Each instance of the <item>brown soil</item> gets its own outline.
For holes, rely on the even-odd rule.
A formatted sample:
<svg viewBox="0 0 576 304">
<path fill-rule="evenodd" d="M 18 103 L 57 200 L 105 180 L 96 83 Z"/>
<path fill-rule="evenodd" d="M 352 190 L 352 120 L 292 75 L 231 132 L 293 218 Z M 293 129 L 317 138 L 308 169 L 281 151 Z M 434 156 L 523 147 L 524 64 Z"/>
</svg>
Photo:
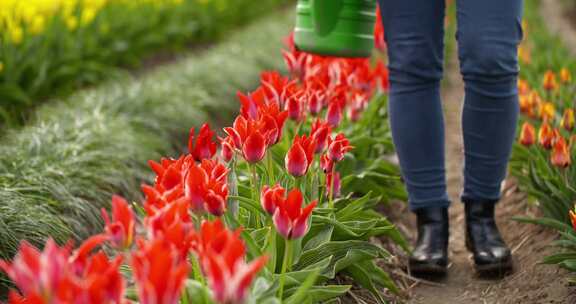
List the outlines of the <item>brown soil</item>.
<svg viewBox="0 0 576 304">
<path fill-rule="evenodd" d="M 451 232 L 450 243 L 450 263 L 448 276 L 440 281 L 419 280 L 408 276 L 404 271 L 387 267 L 406 291 L 405 299 L 395 301 L 417 304 L 436 304 L 459 303 L 467 304 L 486 303 L 502 304 L 509 303 L 576 303 L 576 290 L 568 285 L 566 281 L 567 273 L 555 266 L 540 265 L 541 259 L 552 251 L 548 246 L 557 236 L 554 232 L 535 225 L 524 224 L 511 220 L 515 216 L 529 216 L 537 214 L 537 209 L 528 205 L 526 195 L 519 191 L 512 178 L 506 181 L 502 199 L 497 208 L 497 220 L 503 236 L 513 251 L 515 262 L 515 272 L 509 276 L 502 279 L 484 279 L 476 276 L 469 254 L 464 245 L 464 225 L 463 206 L 458 199 L 462 184 L 463 149 L 460 116 L 463 97 L 463 85 L 457 69 L 455 55 L 446 74 L 448 79 L 443 95 L 446 125 L 447 181 L 449 194 L 454 203 L 450 209 Z M 390 217 L 412 242 L 415 238 L 415 218 L 408 210 L 404 203 L 400 203 L 390 210 Z M 406 259 L 404 255 L 398 262 L 405 264 Z"/>
</svg>

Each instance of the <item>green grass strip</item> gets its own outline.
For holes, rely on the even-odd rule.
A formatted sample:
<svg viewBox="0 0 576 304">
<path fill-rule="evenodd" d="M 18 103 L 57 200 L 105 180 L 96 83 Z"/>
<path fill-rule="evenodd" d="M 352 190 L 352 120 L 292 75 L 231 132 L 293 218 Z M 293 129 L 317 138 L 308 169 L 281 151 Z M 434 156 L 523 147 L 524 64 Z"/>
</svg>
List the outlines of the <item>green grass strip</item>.
<svg viewBox="0 0 576 304">
<path fill-rule="evenodd" d="M 214 118 L 228 120 L 238 107 L 234 92 L 239 89 L 248 90 L 256 86 L 260 72 L 266 69 L 282 69 L 281 40 L 289 32 L 293 16 L 290 12 L 277 13 L 239 31 L 217 46 L 179 61 L 172 65 L 162 67 L 141 78 L 126 77 L 80 93 L 42 107 L 36 110 L 32 123 L 22 129 L 9 131 L 0 143 L 0 241 L 0 258 L 12 257 L 20 240 L 26 239 L 37 245 L 42 244 L 46 237 L 50 236 L 61 242 L 70 238 L 81 239 L 101 229 L 100 208 L 108 206 L 112 193 L 120 193 L 134 200 L 140 199 L 139 188 L 141 182 L 150 180 L 151 175 L 145 161 L 180 152 L 183 147 L 179 144 L 186 142 L 188 128 Z"/>
</svg>

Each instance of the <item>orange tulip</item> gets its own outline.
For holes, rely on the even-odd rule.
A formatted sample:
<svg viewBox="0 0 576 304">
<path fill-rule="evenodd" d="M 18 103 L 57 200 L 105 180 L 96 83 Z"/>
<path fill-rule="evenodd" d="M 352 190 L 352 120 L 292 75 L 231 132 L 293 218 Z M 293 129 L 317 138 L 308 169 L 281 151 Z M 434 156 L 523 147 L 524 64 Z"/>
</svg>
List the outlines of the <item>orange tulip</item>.
<svg viewBox="0 0 576 304">
<path fill-rule="evenodd" d="M 576 204 L 574 208 L 574 209 L 569 211 L 569 214 L 572 225 L 574 230 L 576 230 Z"/>
<path fill-rule="evenodd" d="M 531 111 L 532 109 L 532 105 L 530 95 L 526 95 L 528 94 L 524 95 L 520 95 L 519 98 L 519 103 L 520 111 L 528 115 Z"/>
<path fill-rule="evenodd" d="M 571 158 L 570 153 L 568 147 L 564 138 L 559 136 L 554 143 L 552 152 L 551 157 L 551 163 L 555 166 L 563 168 L 568 167 L 571 163 Z"/>
<path fill-rule="evenodd" d="M 563 84 L 567 84 L 571 82 L 572 78 L 572 76 L 570 72 L 567 68 L 562 68 L 560 72 L 560 80 Z"/>
<path fill-rule="evenodd" d="M 554 104 L 551 102 L 544 102 L 540 104 L 539 111 L 540 118 L 543 120 L 551 120 L 555 117 L 556 111 Z"/>
<path fill-rule="evenodd" d="M 544 122 L 541 126 L 539 130 L 538 136 L 539 142 L 544 148 L 548 149 L 552 148 L 552 144 L 554 137 L 554 133 L 552 129 L 548 123 Z"/>
<path fill-rule="evenodd" d="M 569 108 L 564 111 L 564 113 L 561 122 L 562 128 L 563 126 L 566 130 L 571 131 L 574 129 L 575 123 L 575 118 L 574 109 L 570 108 Z"/>
<path fill-rule="evenodd" d="M 554 91 L 558 88 L 558 84 L 556 78 L 556 76 L 554 72 L 550 70 L 549 70 L 545 72 L 543 79 L 543 85 L 544 89 L 550 91 Z"/>
<path fill-rule="evenodd" d="M 530 89 L 530 87 L 527 81 L 523 79 L 518 79 L 518 91 L 520 95 L 524 95 L 529 93 Z"/>
<path fill-rule="evenodd" d="M 525 146 L 530 146 L 535 143 L 536 139 L 536 132 L 534 126 L 533 126 L 528 122 L 524 122 L 521 129 L 520 138 L 520 143 Z"/>
</svg>

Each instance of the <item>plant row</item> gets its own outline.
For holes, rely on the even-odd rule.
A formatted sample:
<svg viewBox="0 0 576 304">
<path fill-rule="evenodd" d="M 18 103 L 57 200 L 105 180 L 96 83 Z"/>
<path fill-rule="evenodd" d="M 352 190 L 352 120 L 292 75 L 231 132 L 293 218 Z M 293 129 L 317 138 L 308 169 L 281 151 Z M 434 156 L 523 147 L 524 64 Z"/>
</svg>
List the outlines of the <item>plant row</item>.
<svg viewBox="0 0 576 304">
<path fill-rule="evenodd" d="M 141 181 L 152 181 L 152 175 L 146 163 L 146 159 L 155 159 L 163 155 L 173 155 L 183 150 L 182 139 L 186 138 L 190 125 L 210 118 L 214 121 L 228 121 L 236 110 L 234 99 L 236 90 L 253 88 L 258 82 L 262 69 L 278 69 L 283 67 L 282 59 L 273 55 L 280 52 L 281 45 L 271 37 L 280 37 L 285 34 L 293 15 L 277 13 L 230 36 L 225 42 L 195 56 L 180 60 L 178 64 L 164 66 L 140 78 L 124 77 L 89 90 L 85 90 L 62 100 L 56 100 L 37 109 L 33 122 L 23 128 L 8 130 L 0 143 L 0 257 L 8 260 L 14 255 L 21 240 L 26 240 L 39 247 L 50 236 L 60 243 L 69 239 L 82 240 L 102 229 L 101 208 L 110 204 L 110 196 L 114 193 L 122 194 L 132 201 L 142 198 L 138 188 Z"/>
<path fill-rule="evenodd" d="M 0 124 L 19 124 L 25 116 L 24 111 L 46 98 L 67 93 L 102 80 L 117 77 L 121 71 L 117 67 L 138 66 L 145 55 L 155 51 L 181 49 L 192 43 L 200 44 L 216 40 L 231 29 L 268 12 L 286 0 L 265 0 L 256 2 L 244 0 L 212 0 L 208 1 L 196 0 L 141 0 L 133 1 L 121 0 L 25 1 L 9 0 L 0 2 Z"/>
<path fill-rule="evenodd" d="M 560 231 L 562 239 L 554 243 L 558 246 L 558 253 L 546 258 L 544 262 L 562 265 L 572 271 L 576 271 L 576 214 L 572 210 L 576 200 L 576 167 L 573 163 L 576 150 L 575 114 L 576 106 L 576 81 L 573 77 L 576 66 L 576 61 L 562 44 L 558 38 L 551 35 L 547 30 L 545 21 L 537 15 L 539 11 L 537 2 L 527 2 L 526 21 L 523 26 L 526 39 L 520 45 L 519 56 L 521 63 L 521 76 L 518 83 L 521 117 L 518 138 L 511 163 L 511 173 L 518 178 L 521 188 L 526 191 L 543 213 L 543 219 L 519 219 L 548 226 Z"/>
<path fill-rule="evenodd" d="M 118 196 L 113 197 L 111 215 L 103 209 L 102 215 L 106 224 L 103 232 L 89 238 L 73 251 L 71 245 L 60 246 L 50 239 L 42 251 L 24 241 L 13 261 L 4 261 L 0 266 L 20 289 L 10 292 L 10 303 L 33 301 L 40 303 L 123 303 L 129 301 L 144 303 L 307 303 L 328 302 L 347 292 L 351 285 L 342 285 L 335 278 L 345 276 L 370 291 L 377 302 L 385 303 L 384 295 L 397 292 L 394 282 L 378 265 L 379 261 L 390 257 L 389 252 L 369 241 L 374 237 L 388 237 L 408 251 L 406 243 L 394 226 L 381 214 L 375 211 L 376 204 L 405 197 L 397 168 L 384 160 L 385 155 L 392 153 L 384 92 L 388 87 L 387 71 L 381 61 L 373 63 L 368 59 L 325 58 L 296 51 L 290 37 L 283 56 L 290 72 L 287 77 L 276 71 L 262 72 L 258 89 L 248 93 L 239 92 L 240 112 L 231 126 L 223 128 L 219 135 L 206 124 L 190 131 L 187 152 L 179 156 L 148 162 L 155 175 L 154 183 L 141 186 L 145 197 L 142 203 L 130 203 Z"/>
</svg>

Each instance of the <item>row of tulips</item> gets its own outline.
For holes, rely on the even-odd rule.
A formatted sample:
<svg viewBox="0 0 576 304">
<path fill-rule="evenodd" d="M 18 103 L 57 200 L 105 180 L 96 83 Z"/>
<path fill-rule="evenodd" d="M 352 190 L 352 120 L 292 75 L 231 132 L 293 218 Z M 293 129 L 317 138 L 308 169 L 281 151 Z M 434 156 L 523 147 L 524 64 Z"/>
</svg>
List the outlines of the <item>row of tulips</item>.
<svg viewBox="0 0 576 304">
<path fill-rule="evenodd" d="M 130 204 L 119 196 L 113 197 L 111 215 L 103 210 L 102 215 L 106 224 L 103 232 L 90 238 L 73 251 L 71 244 L 60 246 L 49 240 L 42 252 L 24 241 L 13 261 L 3 261 L 0 266 L 19 288 L 10 292 L 9 303 L 127 303 L 133 301 L 144 303 L 311 303 L 324 302 L 346 293 L 351 286 L 338 284 L 337 276 L 348 276 L 357 284 L 369 290 L 376 301 L 384 304 L 386 295 L 397 292 L 394 282 L 376 263 L 391 256 L 387 251 L 369 240 L 374 237 L 388 237 L 408 251 L 406 242 L 391 223 L 374 209 L 377 204 L 404 196 L 396 167 L 387 162 L 383 155 L 391 151 L 389 131 L 386 126 L 386 107 L 387 71 L 381 61 L 373 63 L 368 59 L 325 58 L 296 51 L 290 37 L 284 56 L 290 72 L 288 78 L 275 71 L 263 72 L 260 85 L 254 92 L 237 94 L 241 104 L 240 113 L 231 126 L 223 129 L 219 136 L 205 123 L 198 132 L 191 128 L 187 153 L 177 158 L 166 158 L 148 163 L 157 176 L 153 184 L 141 186 L 146 199 L 140 204 Z M 365 190 L 373 184 L 380 184 L 375 194 Z"/>
<path fill-rule="evenodd" d="M 528 22 L 524 23 L 525 33 L 530 32 L 520 48 L 519 57 L 522 65 L 521 78 L 517 84 L 520 96 L 521 126 L 511 165 L 512 172 L 519 180 L 521 188 L 525 190 L 543 212 L 544 217 L 536 219 L 518 218 L 522 221 L 544 225 L 557 230 L 562 237 L 552 245 L 558 246 L 558 252 L 544 259 L 544 263 L 557 264 L 576 273 L 576 214 L 573 205 L 576 201 L 576 190 L 573 186 L 576 180 L 576 167 L 573 163 L 576 150 L 575 116 L 576 102 L 576 82 L 573 78 L 576 61 L 566 55 L 566 50 L 559 41 L 547 33 L 542 19 L 529 14 L 538 13 L 537 3 L 530 3 Z"/>
<path fill-rule="evenodd" d="M 69 93 L 81 87 L 121 75 L 119 67 L 134 67 L 139 65 L 144 57 L 152 52 L 181 49 L 192 43 L 204 43 L 216 40 L 228 30 L 268 12 L 286 0 L 265 0 L 258 3 L 244 0 L 131 0 L 55 0 L 51 1 L 37 0 L 24 1 L 6 0 L 0 2 L 0 88 L 0 124 L 16 124 L 22 122 L 24 111 L 44 99 Z"/>
</svg>

